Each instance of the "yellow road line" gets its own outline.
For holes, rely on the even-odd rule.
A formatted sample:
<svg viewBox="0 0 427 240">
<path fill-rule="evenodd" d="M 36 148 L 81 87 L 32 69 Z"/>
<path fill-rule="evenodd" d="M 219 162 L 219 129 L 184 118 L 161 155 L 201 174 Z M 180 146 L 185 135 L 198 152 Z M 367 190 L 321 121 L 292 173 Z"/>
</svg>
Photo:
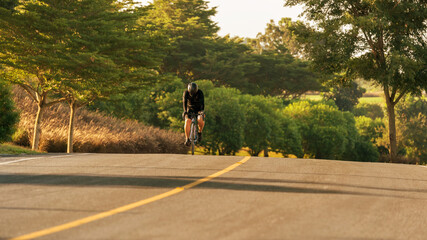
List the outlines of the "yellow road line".
<svg viewBox="0 0 427 240">
<path fill-rule="evenodd" d="M 127 205 L 94 215 L 77 220 L 64 224 L 42 230 L 17 237 L 9 240 L 17 240 L 32 239 L 40 237 L 62 231 L 95 221 L 104 218 L 120 213 L 133 209 L 152 202 L 174 195 L 179 193 L 187 189 L 189 189 L 201 184 L 221 175 L 230 171 L 249 160 L 251 157 L 246 157 L 238 162 L 220 171 L 206 177 L 198 180 L 194 182 L 161 194 Z"/>
</svg>

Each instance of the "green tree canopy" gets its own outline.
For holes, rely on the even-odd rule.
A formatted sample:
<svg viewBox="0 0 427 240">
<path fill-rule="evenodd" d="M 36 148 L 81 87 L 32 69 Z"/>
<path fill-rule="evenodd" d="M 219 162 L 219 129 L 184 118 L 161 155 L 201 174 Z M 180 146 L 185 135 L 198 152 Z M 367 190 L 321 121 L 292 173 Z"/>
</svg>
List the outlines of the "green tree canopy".
<svg viewBox="0 0 427 240">
<path fill-rule="evenodd" d="M 252 71 L 246 74 L 247 82 L 243 89 L 252 94 L 257 94 L 286 97 L 296 97 L 310 90 L 319 90 L 321 86 L 317 80 L 317 75 L 313 72 L 311 70 L 308 63 L 295 58 L 289 54 L 283 54 L 272 51 L 265 51 L 261 54 L 252 54 L 253 61 L 258 65 Z"/>
<path fill-rule="evenodd" d="M 265 50 L 285 54 L 290 54 L 294 56 L 298 56 L 300 49 L 298 43 L 295 38 L 295 36 L 289 28 L 292 24 L 291 18 L 282 18 L 277 24 L 272 20 L 268 23 L 264 33 L 259 33 L 254 41 L 250 41 L 250 45 L 260 54 Z"/>
<path fill-rule="evenodd" d="M 325 75 L 336 74 L 336 81 L 348 81 L 359 77 L 373 81 L 382 86 L 384 91 L 389 119 L 389 133 L 391 159 L 394 159 L 397 153 L 397 145 L 395 119 L 395 105 L 408 93 L 419 93 L 427 88 L 426 66 L 427 1 L 406 1 L 384 0 L 371 1 L 359 0 L 333 0 L 329 1 L 307 0 L 285 0 L 285 5 L 290 6 L 301 4 L 305 5 L 304 15 L 310 23 L 296 23 L 292 28 L 305 52 L 309 59 L 313 61 L 314 67 Z"/>
<path fill-rule="evenodd" d="M 187 81 L 192 75 L 192 69 L 196 67 L 195 64 L 199 64 L 205 53 L 205 48 L 206 40 L 214 37 L 219 29 L 216 24 L 210 19 L 216 12 L 215 8 L 209 8 L 207 2 L 203 0 L 154 0 L 146 17 L 144 17 L 144 21 L 152 24 L 160 31 L 164 32 L 169 36 L 170 44 L 163 62 L 162 69 L 162 73 L 173 73 Z"/>
</svg>

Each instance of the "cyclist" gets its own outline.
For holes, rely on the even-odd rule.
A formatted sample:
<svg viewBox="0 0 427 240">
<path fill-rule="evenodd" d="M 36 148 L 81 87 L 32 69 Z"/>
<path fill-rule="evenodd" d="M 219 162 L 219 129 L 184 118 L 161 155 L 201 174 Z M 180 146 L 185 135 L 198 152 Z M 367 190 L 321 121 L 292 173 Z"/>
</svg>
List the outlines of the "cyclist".
<svg viewBox="0 0 427 240">
<path fill-rule="evenodd" d="M 198 89 L 198 85 L 193 82 L 188 84 L 187 90 L 184 91 L 183 96 L 183 110 L 184 108 L 183 117 L 185 120 L 184 128 L 186 140 L 185 145 L 189 146 L 191 143 L 189 138 L 191 129 L 191 124 L 192 120 L 188 117 L 199 112 L 198 121 L 198 130 L 199 128 L 198 137 L 199 143 L 202 139 L 202 131 L 205 124 L 204 119 L 205 115 L 204 114 L 204 95 L 202 90 Z"/>
</svg>

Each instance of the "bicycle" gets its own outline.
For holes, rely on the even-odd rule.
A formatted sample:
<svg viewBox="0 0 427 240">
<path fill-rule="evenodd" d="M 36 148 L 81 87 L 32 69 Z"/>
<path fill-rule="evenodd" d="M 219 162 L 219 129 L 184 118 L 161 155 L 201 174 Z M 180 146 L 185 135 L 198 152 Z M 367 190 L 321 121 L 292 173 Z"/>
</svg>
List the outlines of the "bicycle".
<svg viewBox="0 0 427 240">
<path fill-rule="evenodd" d="M 198 113 L 196 114 L 192 113 L 190 114 L 189 112 L 188 116 L 192 121 L 190 130 L 190 134 L 189 138 L 191 143 L 191 149 L 192 155 L 194 155 L 195 147 L 198 141 L 198 120 L 197 122 L 198 116 L 202 116 L 204 114 Z"/>
</svg>

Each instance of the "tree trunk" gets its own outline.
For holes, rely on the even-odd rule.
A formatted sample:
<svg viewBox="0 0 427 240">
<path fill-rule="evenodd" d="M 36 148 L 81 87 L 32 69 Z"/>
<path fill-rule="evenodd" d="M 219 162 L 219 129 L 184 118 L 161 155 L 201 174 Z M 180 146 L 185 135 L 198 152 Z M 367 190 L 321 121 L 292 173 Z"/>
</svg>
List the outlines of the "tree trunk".
<svg viewBox="0 0 427 240">
<path fill-rule="evenodd" d="M 43 114 L 44 106 L 43 102 L 41 102 L 37 104 L 38 108 L 36 116 L 34 125 L 34 129 L 32 145 L 32 150 L 38 150 L 39 146 L 40 135 L 41 129 L 40 127 L 41 121 Z"/>
<path fill-rule="evenodd" d="M 392 162 L 396 159 L 397 153 L 397 143 L 395 117 L 395 105 L 393 104 L 389 105 L 388 103 L 387 106 L 389 125 L 389 131 L 390 151 L 390 162 Z"/>
<path fill-rule="evenodd" d="M 269 157 L 269 152 L 268 148 L 265 148 L 264 151 L 264 157 Z"/>
<path fill-rule="evenodd" d="M 389 127 L 389 131 L 390 151 L 390 162 L 392 162 L 396 159 L 397 153 L 397 144 L 395 116 L 395 104 L 391 98 L 390 99 L 389 94 L 387 91 L 386 96 L 386 102 L 388 115 Z"/>
<path fill-rule="evenodd" d="M 73 153 L 73 142 L 74 124 L 74 119 L 77 108 L 75 101 L 72 101 L 69 103 L 70 107 L 70 115 L 68 132 L 67 151 L 67 153 Z"/>
</svg>

